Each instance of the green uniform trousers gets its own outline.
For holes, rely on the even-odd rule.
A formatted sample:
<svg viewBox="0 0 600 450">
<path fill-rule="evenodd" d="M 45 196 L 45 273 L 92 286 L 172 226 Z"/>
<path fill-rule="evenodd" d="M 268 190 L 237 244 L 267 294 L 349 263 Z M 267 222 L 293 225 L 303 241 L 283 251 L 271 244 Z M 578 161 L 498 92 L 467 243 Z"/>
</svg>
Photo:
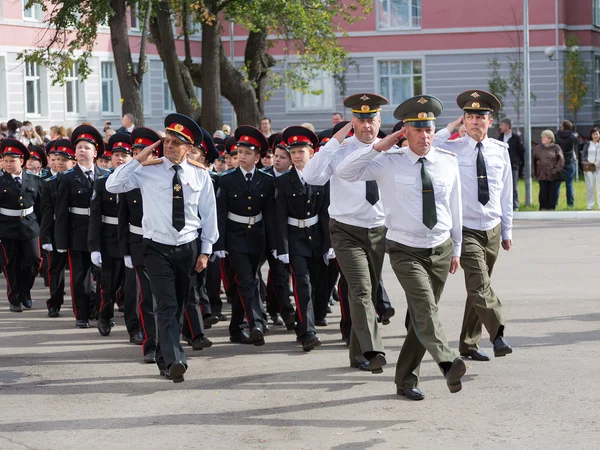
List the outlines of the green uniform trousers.
<svg viewBox="0 0 600 450">
<path fill-rule="evenodd" d="M 330 219 L 330 226 L 331 241 L 336 254 L 336 258 L 348 285 L 348 296 L 352 326 L 349 347 L 349 353 L 350 361 L 360 363 L 368 359 L 363 355 L 367 352 L 384 352 L 383 342 L 379 331 L 375 309 L 376 297 L 385 254 L 385 226 L 370 229 L 346 224 Z"/>
<path fill-rule="evenodd" d="M 500 330 L 505 325 L 502 304 L 492 289 L 491 284 L 492 271 L 498 255 L 501 239 L 501 224 L 490 230 L 481 231 L 463 228 L 463 238 L 461 260 L 461 265 L 464 271 L 467 294 L 459 347 L 460 353 L 467 353 L 478 350 L 482 332 L 482 322 L 490 336 L 492 344 Z"/>
<path fill-rule="evenodd" d="M 401 350 L 396 367 L 395 382 L 398 388 L 417 388 L 419 383 L 419 370 L 421 361 L 426 351 L 431 354 L 436 363 L 452 362 L 458 355 L 450 348 L 438 316 L 438 304 L 449 272 L 453 247 L 453 241 L 449 238 L 445 243 L 433 248 L 427 249 L 410 247 L 388 239 L 387 244 L 391 265 L 405 292 L 410 318 L 407 335 Z"/>
</svg>

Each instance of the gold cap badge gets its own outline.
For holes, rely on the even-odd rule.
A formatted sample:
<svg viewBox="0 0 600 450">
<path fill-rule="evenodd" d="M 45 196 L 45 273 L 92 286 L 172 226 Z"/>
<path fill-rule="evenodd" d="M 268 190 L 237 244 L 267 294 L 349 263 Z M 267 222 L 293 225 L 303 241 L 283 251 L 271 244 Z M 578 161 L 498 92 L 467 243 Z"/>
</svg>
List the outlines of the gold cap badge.
<svg viewBox="0 0 600 450">
<path fill-rule="evenodd" d="M 418 117 L 419 119 L 423 119 L 428 118 L 428 113 L 424 112 L 420 112 L 419 114 L 418 112 Z"/>
<path fill-rule="evenodd" d="M 184 129 L 183 125 L 179 124 L 176 124 L 173 128 L 175 131 L 179 132 L 183 130 Z"/>
<path fill-rule="evenodd" d="M 370 110 L 370 106 L 368 105 L 362 105 L 361 107 L 361 111 L 366 112 Z"/>
<path fill-rule="evenodd" d="M 365 101 L 371 99 L 366 95 L 362 95 L 364 96 L 360 97 L 360 101 L 361 100 Z"/>
<path fill-rule="evenodd" d="M 473 102 L 471 106 L 473 107 L 471 108 L 480 108 L 480 103 L 478 102 Z"/>
<path fill-rule="evenodd" d="M 476 92 L 473 92 L 471 95 L 471 97 L 475 98 L 479 98 L 480 96 L 481 95 Z"/>
<path fill-rule="evenodd" d="M 429 101 L 422 97 L 416 102 L 421 104 L 425 104 Z"/>
</svg>

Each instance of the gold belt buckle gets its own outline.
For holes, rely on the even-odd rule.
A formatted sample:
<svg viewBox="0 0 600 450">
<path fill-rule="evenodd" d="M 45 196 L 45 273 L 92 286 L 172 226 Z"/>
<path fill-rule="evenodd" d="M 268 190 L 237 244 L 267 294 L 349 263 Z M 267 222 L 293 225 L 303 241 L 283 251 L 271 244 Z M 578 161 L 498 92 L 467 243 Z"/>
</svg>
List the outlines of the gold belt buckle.
<svg viewBox="0 0 600 450">
<path fill-rule="evenodd" d="M 253 216 L 248 218 L 248 224 L 250 225 L 254 225 L 256 223 L 256 219 L 255 216 Z"/>
<path fill-rule="evenodd" d="M 20 218 L 24 218 L 26 216 L 25 211 L 26 211 L 25 209 L 21 209 L 20 212 Z"/>
</svg>

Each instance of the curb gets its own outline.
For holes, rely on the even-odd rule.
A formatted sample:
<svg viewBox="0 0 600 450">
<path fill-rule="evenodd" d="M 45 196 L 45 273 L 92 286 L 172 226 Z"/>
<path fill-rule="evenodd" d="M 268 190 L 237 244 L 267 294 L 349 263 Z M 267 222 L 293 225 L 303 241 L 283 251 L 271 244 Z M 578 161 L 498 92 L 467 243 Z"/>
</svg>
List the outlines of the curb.
<svg viewBox="0 0 600 450">
<path fill-rule="evenodd" d="M 527 212 L 513 211 L 513 219 L 520 220 L 563 220 L 594 219 L 600 219 L 600 211 L 541 211 L 537 212 L 535 211 Z"/>
</svg>

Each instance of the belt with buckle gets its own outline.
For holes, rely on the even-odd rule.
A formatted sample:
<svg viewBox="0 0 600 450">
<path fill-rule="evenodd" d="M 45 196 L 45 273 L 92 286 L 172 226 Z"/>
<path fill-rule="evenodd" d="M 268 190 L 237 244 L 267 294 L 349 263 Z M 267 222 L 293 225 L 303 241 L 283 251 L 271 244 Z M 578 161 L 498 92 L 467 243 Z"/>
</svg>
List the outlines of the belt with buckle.
<svg viewBox="0 0 600 450">
<path fill-rule="evenodd" d="M 118 218 L 116 217 L 108 216 L 104 216 L 103 214 L 102 218 L 102 222 L 108 224 L 114 225 L 118 225 Z"/>
<path fill-rule="evenodd" d="M 240 224 L 253 225 L 257 223 L 262 220 L 262 213 L 257 214 L 259 215 L 253 216 L 243 216 L 239 215 L 229 212 L 227 218 L 228 216 L 228 219 Z"/>
<path fill-rule="evenodd" d="M 138 226 L 135 226 L 131 224 L 129 224 L 129 231 L 134 234 L 143 236 L 143 228 Z"/>
<path fill-rule="evenodd" d="M 312 226 L 318 223 L 319 219 L 317 215 L 313 217 L 305 219 L 300 219 L 289 217 L 288 218 L 288 225 L 294 226 L 300 228 L 307 228 Z"/>
<path fill-rule="evenodd" d="M 33 206 L 25 209 L 14 209 L 0 208 L 0 214 L 3 215 L 13 217 L 20 217 L 22 218 L 27 216 L 33 213 L 34 209 Z"/>
<path fill-rule="evenodd" d="M 90 208 L 89 208 L 69 207 L 69 212 L 74 213 L 72 214 L 88 216 L 90 215 Z"/>
</svg>

